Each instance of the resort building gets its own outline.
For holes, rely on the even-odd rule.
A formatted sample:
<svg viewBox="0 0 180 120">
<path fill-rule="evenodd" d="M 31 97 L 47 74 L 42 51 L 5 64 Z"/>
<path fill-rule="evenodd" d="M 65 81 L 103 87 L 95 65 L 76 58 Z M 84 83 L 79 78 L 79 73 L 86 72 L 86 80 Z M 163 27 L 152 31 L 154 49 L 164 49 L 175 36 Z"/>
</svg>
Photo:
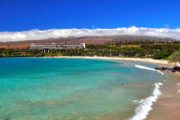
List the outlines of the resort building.
<svg viewBox="0 0 180 120">
<path fill-rule="evenodd" d="M 70 44 L 72 45 L 67 44 L 61 45 L 63 44 L 50 43 L 52 44 L 38 44 L 32 43 L 29 47 L 30 50 L 42 50 L 44 52 L 49 52 L 51 50 L 63 50 L 78 49 L 85 49 L 86 48 L 86 44 L 85 43 L 77 44 Z"/>
</svg>

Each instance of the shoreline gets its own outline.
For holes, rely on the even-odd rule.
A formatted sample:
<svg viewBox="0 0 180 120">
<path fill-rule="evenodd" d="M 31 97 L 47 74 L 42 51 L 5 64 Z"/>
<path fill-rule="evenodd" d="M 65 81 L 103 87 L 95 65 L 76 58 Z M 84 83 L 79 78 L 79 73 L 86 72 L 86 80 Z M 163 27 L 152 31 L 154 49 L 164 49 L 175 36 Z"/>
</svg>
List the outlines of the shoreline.
<svg viewBox="0 0 180 120">
<path fill-rule="evenodd" d="M 180 73 L 178 72 L 174 74 L 175 73 L 166 72 L 167 76 L 168 74 L 168 79 L 163 83 L 165 84 L 161 87 L 160 91 L 161 90 L 162 95 L 158 98 L 157 102 L 155 102 L 153 106 L 153 110 L 151 111 L 150 112 L 147 118 L 147 120 L 179 120 L 180 118 L 180 85 Z"/>
<path fill-rule="evenodd" d="M 130 61 L 140 62 L 149 63 L 157 64 L 161 65 L 172 66 L 174 65 L 174 63 L 170 63 L 166 60 L 158 60 L 150 58 L 137 58 L 123 57 L 106 57 L 92 56 L 93 57 L 89 56 L 56 56 L 52 57 L 41 57 L 44 58 L 65 58 L 69 59 L 67 58 L 71 59 L 69 58 L 76 59 L 88 59 L 103 60 L 115 60 Z M 179 63 L 178 66 L 180 65 Z"/>
<path fill-rule="evenodd" d="M 160 90 L 162 94 L 158 97 L 157 101 L 153 103 L 152 108 L 152 109 L 148 114 L 146 120 L 179 120 L 180 118 L 179 113 L 180 115 L 180 79 L 179 81 L 180 76 L 180 72 L 176 72 L 174 73 L 165 71 L 165 72 L 168 76 L 168 79 L 164 82 L 162 88 L 161 86 Z M 48 58 L 65 58 L 84 59 L 88 59 L 105 60 L 109 60 L 132 61 L 139 62 L 150 63 L 165 66 L 174 66 L 174 64 L 172 63 L 170 63 L 166 60 L 156 60 L 149 58 L 130 58 L 112 57 L 96 57 L 98 56 L 93 57 L 71 56 L 58 56 L 56 57 L 45 57 Z M 178 65 L 179 67 L 179 64 Z"/>
<path fill-rule="evenodd" d="M 117 56 L 113 57 L 109 57 L 97 56 L 46 56 L 42 57 L 0 57 L 1 58 L 60 58 L 75 59 L 88 59 L 103 60 L 116 60 L 129 61 L 140 62 L 149 63 L 168 66 L 173 66 L 175 65 L 174 63 L 171 63 L 167 60 L 162 60 L 150 58 L 140 58 L 136 57 L 138 58 L 134 57 L 115 57 Z M 179 66 L 180 66 L 180 63 L 177 63 L 176 65 Z"/>
<path fill-rule="evenodd" d="M 175 120 L 179 120 L 180 118 L 179 113 L 180 115 L 180 79 L 179 81 L 180 76 L 180 72 L 176 72 L 174 73 L 165 71 L 165 72 L 169 77 L 168 76 L 168 80 L 165 81 L 160 89 L 160 90 L 162 94 L 158 97 L 157 101 L 153 103 L 152 108 L 152 109 L 148 114 L 146 120 L 171 120 L 171 119 Z M 84 59 L 88 59 L 105 60 L 109 60 L 132 61 L 139 62 L 150 63 L 165 66 L 174 66 L 174 64 L 172 63 L 170 63 L 166 60 L 156 60 L 149 58 L 129 58 L 111 57 L 96 57 L 98 56 L 92 57 L 73 56 L 59 56 L 57 57 L 49 57 L 52 58 L 65 58 Z M 179 64 L 178 65 L 179 67 Z"/>
<path fill-rule="evenodd" d="M 156 102 L 154 102 L 152 106 L 152 110 L 148 113 L 147 118 L 144 120 L 179 120 L 180 118 L 179 113 L 180 115 L 180 79 L 180 72 L 176 72 L 172 73 L 172 72 L 163 71 L 168 77 L 169 75 L 168 80 L 165 81 L 161 87 L 160 90 L 162 94 L 162 95 L 159 96 Z M 168 66 L 166 67 L 174 66 L 174 64 L 172 63 L 170 63 L 166 60 L 157 60 L 149 58 L 132 58 L 114 57 L 100 57 L 96 56 L 92 57 L 90 56 L 55 56 L 53 57 L 28 57 L 31 58 L 55 58 L 59 59 L 64 58 L 71 59 L 86 59 L 103 60 L 122 61 L 132 61 L 137 62 L 150 63 L 162 66 Z M 179 67 L 179 64 L 178 65 Z"/>
</svg>

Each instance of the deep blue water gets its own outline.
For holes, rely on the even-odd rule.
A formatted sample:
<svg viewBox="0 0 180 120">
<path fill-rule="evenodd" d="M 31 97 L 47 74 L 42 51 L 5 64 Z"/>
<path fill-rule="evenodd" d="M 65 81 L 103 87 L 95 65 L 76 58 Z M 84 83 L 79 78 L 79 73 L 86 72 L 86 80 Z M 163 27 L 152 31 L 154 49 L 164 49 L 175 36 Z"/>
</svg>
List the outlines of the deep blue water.
<svg viewBox="0 0 180 120">
<path fill-rule="evenodd" d="M 156 72 L 139 69 L 134 67 L 135 64 L 140 64 L 153 67 L 154 65 L 131 62 L 121 62 L 97 60 L 69 59 L 43 58 L 2 58 L 0 61 L 0 120 L 109 120 L 107 119 L 121 120 L 129 118 L 134 112 L 134 108 L 138 105 L 132 101 L 142 99 L 150 95 L 153 89 L 153 84 L 158 81 L 162 80 L 162 76 Z"/>
</svg>

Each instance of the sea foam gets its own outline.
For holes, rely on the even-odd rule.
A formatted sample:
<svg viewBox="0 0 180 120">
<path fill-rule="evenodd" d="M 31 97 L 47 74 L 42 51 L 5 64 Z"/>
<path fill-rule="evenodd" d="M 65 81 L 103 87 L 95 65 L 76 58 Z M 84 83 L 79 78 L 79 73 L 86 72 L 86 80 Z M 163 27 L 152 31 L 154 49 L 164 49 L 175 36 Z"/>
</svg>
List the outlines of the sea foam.
<svg viewBox="0 0 180 120">
<path fill-rule="evenodd" d="M 136 68 L 149 70 L 152 71 L 156 71 L 162 75 L 164 75 L 164 73 L 160 71 L 153 68 L 148 67 L 140 65 L 135 65 Z"/>
<path fill-rule="evenodd" d="M 155 83 L 155 89 L 153 91 L 152 96 L 150 96 L 146 98 L 139 101 L 139 104 L 141 104 L 137 107 L 135 112 L 136 112 L 135 116 L 134 116 L 128 120 L 142 120 L 146 119 L 146 118 L 151 110 L 152 110 L 152 106 L 154 102 L 155 103 L 156 102 L 158 98 L 161 94 L 160 90 L 159 90 L 161 85 L 163 84 L 161 83 Z"/>
<path fill-rule="evenodd" d="M 149 114 L 149 113 L 153 108 L 152 109 L 153 104 L 157 101 L 158 97 L 161 95 L 160 86 L 163 85 L 160 81 L 159 83 L 155 83 L 154 85 L 155 87 L 151 96 L 148 97 L 139 101 L 139 105 L 136 109 L 135 111 L 135 115 L 131 118 L 128 120 L 142 120 L 146 119 Z M 135 65 L 135 67 L 142 69 L 150 70 L 152 71 L 156 71 L 162 75 L 164 75 L 164 73 L 162 73 L 162 72 L 149 67 L 139 65 Z"/>
</svg>

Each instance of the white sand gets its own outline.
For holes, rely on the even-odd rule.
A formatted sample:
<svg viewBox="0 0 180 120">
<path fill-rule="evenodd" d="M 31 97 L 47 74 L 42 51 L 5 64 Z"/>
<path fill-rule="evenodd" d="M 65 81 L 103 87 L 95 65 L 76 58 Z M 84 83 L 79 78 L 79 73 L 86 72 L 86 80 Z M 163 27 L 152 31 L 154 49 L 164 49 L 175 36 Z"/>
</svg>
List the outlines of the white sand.
<svg viewBox="0 0 180 120">
<path fill-rule="evenodd" d="M 56 56 L 54 57 L 49 57 L 52 58 L 70 58 L 85 59 L 95 59 L 110 60 L 116 60 L 131 61 L 137 61 L 141 62 L 154 63 L 164 65 L 174 65 L 174 63 L 170 63 L 166 60 L 157 60 L 149 58 L 130 58 L 116 57 L 104 57 L 92 56 L 94 57 L 88 56 Z M 177 65 L 179 66 L 180 64 L 178 63 Z"/>
</svg>

